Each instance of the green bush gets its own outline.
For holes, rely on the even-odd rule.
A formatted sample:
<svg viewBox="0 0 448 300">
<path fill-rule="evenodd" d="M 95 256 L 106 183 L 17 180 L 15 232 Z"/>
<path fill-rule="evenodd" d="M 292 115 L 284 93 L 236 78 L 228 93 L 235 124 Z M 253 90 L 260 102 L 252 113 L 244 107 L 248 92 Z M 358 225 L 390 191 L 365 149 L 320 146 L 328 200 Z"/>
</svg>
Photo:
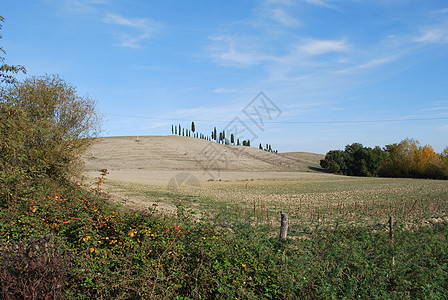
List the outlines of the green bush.
<svg viewBox="0 0 448 300">
<path fill-rule="evenodd" d="M 78 96 L 75 88 L 63 81 L 59 76 L 47 76 L 41 77 L 33 77 L 25 80 L 15 85 L 9 85 L 1 91 L 0 100 L 0 165 L 1 179 L 11 178 L 19 175 L 27 177 L 46 176 L 53 178 L 62 178 L 75 174 L 81 163 L 79 157 L 99 131 L 100 119 L 95 111 L 95 102 L 89 98 Z"/>
</svg>

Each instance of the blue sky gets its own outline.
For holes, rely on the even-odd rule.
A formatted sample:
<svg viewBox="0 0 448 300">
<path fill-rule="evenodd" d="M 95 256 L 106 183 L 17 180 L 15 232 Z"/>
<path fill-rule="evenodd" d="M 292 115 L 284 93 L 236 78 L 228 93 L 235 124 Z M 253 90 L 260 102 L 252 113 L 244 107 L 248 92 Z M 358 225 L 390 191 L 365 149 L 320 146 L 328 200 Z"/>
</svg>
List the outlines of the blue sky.
<svg viewBox="0 0 448 300">
<path fill-rule="evenodd" d="M 97 101 L 99 110 L 104 114 L 104 136 L 139 135 L 169 135 L 173 123 L 188 127 L 194 121 L 199 132 L 210 133 L 214 125 L 223 130 L 236 117 L 256 135 L 252 145 L 269 143 L 281 152 L 298 151 L 325 153 L 332 149 L 342 149 L 348 144 L 359 142 L 367 146 L 384 145 L 410 138 L 432 145 L 438 153 L 448 146 L 448 2 L 444 0 L 295 0 L 184 1 L 110 0 L 2 0 L 0 13 L 5 19 L 0 42 L 7 52 L 6 63 L 26 65 L 29 75 L 58 74 L 77 87 L 81 95 L 88 95 Z M 258 95 L 261 90 L 279 110 L 269 115 L 263 114 L 263 126 L 258 128 L 242 110 Z"/>
</svg>

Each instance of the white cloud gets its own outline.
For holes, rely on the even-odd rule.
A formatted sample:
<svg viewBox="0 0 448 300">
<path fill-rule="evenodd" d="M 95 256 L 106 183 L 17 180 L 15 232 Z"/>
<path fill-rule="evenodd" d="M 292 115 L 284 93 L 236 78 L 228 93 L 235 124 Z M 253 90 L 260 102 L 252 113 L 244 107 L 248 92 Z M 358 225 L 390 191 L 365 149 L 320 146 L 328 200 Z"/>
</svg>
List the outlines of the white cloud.
<svg viewBox="0 0 448 300">
<path fill-rule="evenodd" d="M 299 45 L 299 49 L 311 55 L 316 55 L 323 54 L 331 52 L 343 52 L 348 51 L 350 47 L 348 43 L 344 40 L 309 40 L 304 44 L 300 46 Z"/>
<path fill-rule="evenodd" d="M 448 28 L 432 28 L 434 29 L 429 29 L 424 31 L 423 34 L 413 40 L 416 42 L 425 43 L 448 43 Z"/>
<path fill-rule="evenodd" d="M 133 28 L 139 31 L 138 32 L 126 33 L 119 33 L 120 41 L 120 46 L 132 48 L 138 48 L 142 45 L 139 44 L 144 40 L 152 37 L 156 31 L 160 29 L 160 24 L 148 18 L 128 18 L 115 14 L 108 13 L 104 16 L 103 21 L 104 23 L 123 26 Z"/>
<path fill-rule="evenodd" d="M 309 4 L 321 6 L 327 7 L 331 7 L 323 0 L 303 0 Z"/>
<path fill-rule="evenodd" d="M 372 59 L 366 62 L 353 67 L 344 69 L 342 70 L 336 71 L 336 73 L 347 73 L 357 71 L 364 69 L 370 69 L 382 66 L 383 65 L 390 63 L 396 60 L 401 56 L 397 55 L 388 55 L 390 56 L 386 56 Z"/>
<path fill-rule="evenodd" d="M 77 14 L 86 14 L 95 12 L 97 4 L 98 5 L 104 5 L 109 4 L 109 0 L 45 0 L 48 2 L 52 4 L 53 5 L 57 5 L 63 9 L 64 13 Z"/>
<path fill-rule="evenodd" d="M 243 41 L 239 40 L 231 36 L 215 36 L 209 38 L 212 42 L 212 46 L 210 47 L 211 53 L 212 51 L 211 57 L 215 60 L 222 65 L 233 65 L 239 67 L 246 67 L 261 63 L 261 62 L 272 59 L 268 55 L 264 54 L 256 49 L 255 42 L 251 43 L 247 41 L 249 40 Z"/>
<path fill-rule="evenodd" d="M 216 88 L 212 91 L 215 93 L 246 93 L 249 91 L 247 90 L 238 89 L 230 88 Z"/>
<path fill-rule="evenodd" d="M 201 91 L 202 89 L 198 86 L 191 86 L 193 87 L 188 87 L 180 89 L 179 91 L 182 92 L 190 92 Z"/>
<path fill-rule="evenodd" d="M 277 8 L 269 10 L 269 17 L 278 23 L 284 26 L 290 27 L 294 27 L 300 25 L 300 22 L 293 17 L 284 10 L 285 9 L 280 8 Z"/>
</svg>

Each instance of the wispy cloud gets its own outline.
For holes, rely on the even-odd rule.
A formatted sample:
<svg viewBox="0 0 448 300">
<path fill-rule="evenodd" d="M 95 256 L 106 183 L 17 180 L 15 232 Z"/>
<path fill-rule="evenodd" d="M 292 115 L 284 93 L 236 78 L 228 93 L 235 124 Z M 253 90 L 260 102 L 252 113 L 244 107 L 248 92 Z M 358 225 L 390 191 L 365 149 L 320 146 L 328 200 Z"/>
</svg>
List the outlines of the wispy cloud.
<svg viewBox="0 0 448 300">
<path fill-rule="evenodd" d="M 267 10 L 267 13 L 270 18 L 280 24 L 287 27 L 294 27 L 300 25 L 300 22 L 295 18 L 285 11 L 285 9 L 281 8 L 275 8 Z"/>
<path fill-rule="evenodd" d="M 246 89 L 242 89 L 228 88 L 216 88 L 212 91 L 215 93 L 220 93 L 225 94 L 227 93 L 232 94 L 246 93 L 250 92 Z"/>
<path fill-rule="evenodd" d="M 434 28 L 425 30 L 421 35 L 415 38 L 414 39 L 415 42 L 426 43 L 448 43 L 448 25 L 447 27 L 439 28 Z"/>
<path fill-rule="evenodd" d="M 308 40 L 306 43 L 299 46 L 299 49 L 310 55 L 316 55 L 323 54 L 331 52 L 343 52 L 348 51 L 350 47 L 345 40 L 318 40 L 314 39 L 312 40 Z"/>
<path fill-rule="evenodd" d="M 201 91 L 202 89 L 198 86 L 194 86 L 190 87 L 182 88 L 178 91 L 183 92 L 190 92 Z"/>
<path fill-rule="evenodd" d="M 52 3 L 53 5 L 57 5 L 63 9 L 65 13 L 76 14 L 85 14 L 95 12 L 97 8 L 98 7 L 96 6 L 109 4 L 109 0 L 45 0 L 48 2 Z"/>
<path fill-rule="evenodd" d="M 115 14 L 108 13 L 104 16 L 103 21 L 104 23 L 122 26 L 135 29 L 138 32 L 126 32 L 119 33 L 120 41 L 120 46 L 132 48 L 137 48 L 141 47 L 141 42 L 152 37 L 156 31 L 160 30 L 160 24 L 148 18 L 128 18 Z"/>
<path fill-rule="evenodd" d="M 432 22 L 432 25 L 427 26 L 423 28 L 420 35 L 413 39 L 414 42 L 425 43 L 448 43 L 448 8 L 443 9 L 435 10 L 429 12 L 428 20 Z"/>
<path fill-rule="evenodd" d="M 244 41 L 241 40 L 232 36 L 210 36 L 211 45 L 208 49 L 212 52 L 211 57 L 221 65 L 231 65 L 241 67 L 246 67 L 261 63 L 261 62 L 272 59 L 270 56 L 257 49 L 257 42 L 248 42 L 248 38 Z"/>
<path fill-rule="evenodd" d="M 368 62 L 361 63 L 353 67 L 348 68 L 336 71 L 336 73 L 343 74 L 341 73 L 346 73 L 358 71 L 365 69 L 371 69 L 379 67 L 387 64 L 397 60 L 401 56 L 397 55 L 387 55 L 387 56 L 375 58 L 367 61 Z"/>
<path fill-rule="evenodd" d="M 326 7 L 330 7 L 330 5 L 323 0 L 303 0 L 309 4 L 321 6 Z"/>
</svg>

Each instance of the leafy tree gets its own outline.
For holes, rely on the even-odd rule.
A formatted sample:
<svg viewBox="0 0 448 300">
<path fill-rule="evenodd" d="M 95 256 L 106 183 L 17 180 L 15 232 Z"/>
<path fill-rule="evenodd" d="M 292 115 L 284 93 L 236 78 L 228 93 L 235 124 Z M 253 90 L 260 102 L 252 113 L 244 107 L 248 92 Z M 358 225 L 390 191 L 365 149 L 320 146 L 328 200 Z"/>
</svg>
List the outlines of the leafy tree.
<svg viewBox="0 0 448 300">
<path fill-rule="evenodd" d="M 326 154 L 325 159 L 320 161 L 320 164 L 322 168 L 327 169 L 331 172 L 336 173 L 345 173 L 347 169 L 347 160 L 348 158 L 346 152 L 345 152 L 341 150 L 331 150 Z"/>
<path fill-rule="evenodd" d="M 195 124 L 196 123 L 192 122 L 191 126 L 191 130 L 194 134 L 195 130 Z"/>
<path fill-rule="evenodd" d="M 444 179 L 448 178 L 448 170 L 445 166 L 443 153 L 437 155 L 429 144 L 422 147 L 418 141 L 411 139 L 406 139 L 397 144 L 387 145 L 384 150 L 389 154 L 385 162 L 379 172 L 381 176 L 394 177 L 407 177 L 430 178 L 437 178 Z"/>
<path fill-rule="evenodd" d="M 395 177 L 413 177 L 414 163 L 414 155 L 417 150 L 420 146 L 418 142 L 412 139 L 406 139 L 397 144 L 386 145 L 385 150 L 388 154 L 387 158 L 379 171 L 380 176 Z"/>
<path fill-rule="evenodd" d="M 81 155 L 91 143 L 93 138 L 99 134 L 101 119 L 95 110 L 95 102 L 89 98 L 79 96 L 75 87 L 63 81 L 60 77 L 47 75 L 42 77 L 32 77 L 2 90 L 0 101 L 1 116 L 0 121 L 0 148 L 1 166 L 4 171 L 11 167 L 33 176 L 39 176 L 46 175 L 53 178 L 65 178 L 67 174 L 75 174 L 82 165 Z"/>
<path fill-rule="evenodd" d="M 369 147 L 363 147 L 363 145 L 359 143 L 355 143 L 346 146 L 344 151 L 338 150 L 333 150 L 327 153 L 325 159 L 321 161 L 320 166 L 335 173 L 341 173 L 352 176 L 377 176 L 378 172 L 384 161 L 387 155 L 380 147 L 376 147 L 373 149 Z"/>
<path fill-rule="evenodd" d="M 235 144 L 235 140 L 233 132 L 231 135 L 231 144 L 234 145 Z"/>
<path fill-rule="evenodd" d="M 0 47 L 0 82 L 8 84 L 17 83 L 17 81 L 13 75 L 13 74 L 17 74 L 21 72 L 26 74 L 26 70 L 24 66 L 17 65 L 17 66 L 5 64 L 5 59 L 2 55 L 2 54 L 6 54 L 6 51 L 2 48 L 4 47 Z M 0 15 L 0 31 L 2 28 L 2 23 L 4 22 L 4 18 Z M 2 35 L 0 35 L 0 40 L 2 37 Z"/>
<path fill-rule="evenodd" d="M 213 130 L 214 137 L 215 142 L 217 139 L 217 131 L 216 127 L 214 127 L 214 132 Z"/>
</svg>

